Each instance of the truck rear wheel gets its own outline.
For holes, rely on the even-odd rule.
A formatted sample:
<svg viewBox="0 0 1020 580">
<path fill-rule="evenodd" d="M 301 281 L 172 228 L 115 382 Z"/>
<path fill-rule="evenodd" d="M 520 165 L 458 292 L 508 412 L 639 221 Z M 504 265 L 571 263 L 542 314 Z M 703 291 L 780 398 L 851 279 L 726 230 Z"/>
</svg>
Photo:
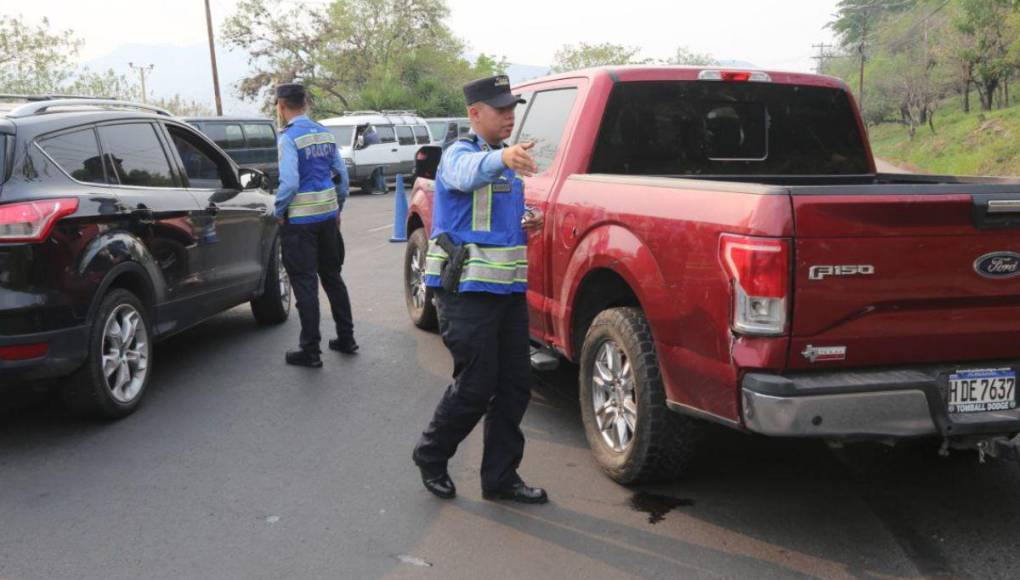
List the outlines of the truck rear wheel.
<svg viewBox="0 0 1020 580">
<path fill-rule="evenodd" d="M 414 325 L 425 330 L 434 330 L 437 326 L 437 314 L 434 302 L 432 289 L 425 286 L 425 271 L 428 243 L 426 232 L 424 228 L 418 228 L 409 236 L 405 252 L 404 285 L 406 306 L 410 317 Z"/>
<path fill-rule="evenodd" d="M 602 470 L 618 483 L 627 484 L 675 478 L 685 471 L 693 455 L 697 426 L 694 420 L 674 413 L 666 407 L 666 397 L 650 327 L 642 311 L 632 306 L 605 310 L 596 317 L 588 331 L 581 351 L 579 381 L 580 404 L 585 431 L 591 449 Z"/>
</svg>

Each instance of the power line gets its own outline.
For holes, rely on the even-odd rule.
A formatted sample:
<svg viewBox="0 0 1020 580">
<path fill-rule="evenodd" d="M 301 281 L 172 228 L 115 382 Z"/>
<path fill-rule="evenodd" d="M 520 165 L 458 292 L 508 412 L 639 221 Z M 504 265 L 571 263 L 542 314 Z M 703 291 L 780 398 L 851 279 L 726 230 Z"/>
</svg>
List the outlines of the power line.
<svg viewBox="0 0 1020 580">
<path fill-rule="evenodd" d="M 822 72 L 825 60 L 831 57 L 831 52 L 827 52 L 834 48 L 834 45 L 825 43 L 821 43 L 812 45 L 813 48 L 818 50 L 818 55 L 810 58 L 817 60 L 816 71 L 817 73 L 821 74 Z"/>
</svg>

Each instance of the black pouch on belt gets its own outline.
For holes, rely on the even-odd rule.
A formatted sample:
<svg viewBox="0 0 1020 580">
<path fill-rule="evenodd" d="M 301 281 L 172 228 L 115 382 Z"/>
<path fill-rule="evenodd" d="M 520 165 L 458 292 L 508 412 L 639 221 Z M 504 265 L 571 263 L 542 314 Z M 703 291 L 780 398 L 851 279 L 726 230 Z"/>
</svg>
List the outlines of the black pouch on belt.
<svg viewBox="0 0 1020 580">
<path fill-rule="evenodd" d="M 436 241 L 440 248 L 448 255 L 448 259 L 441 270 L 440 279 L 441 286 L 447 291 L 453 293 L 458 292 L 461 277 L 465 263 L 468 257 L 468 252 L 466 246 L 454 244 L 448 234 L 444 233 L 439 236 Z"/>
</svg>

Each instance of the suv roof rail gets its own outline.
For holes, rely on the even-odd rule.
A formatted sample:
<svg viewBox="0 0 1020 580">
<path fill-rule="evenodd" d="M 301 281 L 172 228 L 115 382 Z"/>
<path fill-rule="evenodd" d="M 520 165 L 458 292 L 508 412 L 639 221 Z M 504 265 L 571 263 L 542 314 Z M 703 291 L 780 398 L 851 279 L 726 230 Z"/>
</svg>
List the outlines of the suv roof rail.
<svg viewBox="0 0 1020 580">
<path fill-rule="evenodd" d="M 342 116 L 370 115 L 382 115 L 382 112 L 374 110 L 356 110 L 354 111 L 343 111 Z"/>
<path fill-rule="evenodd" d="M 417 111 L 413 110 L 384 110 L 381 112 L 385 115 L 407 115 L 416 116 L 418 115 Z"/>
<path fill-rule="evenodd" d="M 167 116 L 173 116 L 170 112 L 164 109 L 150 105 L 110 99 L 97 99 L 86 97 L 56 97 L 30 101 L 24 105 L 19 106 L 6 113 L 7 118 L 18 118 L 27 117 L 43 113 L 54 107 L 93 107 L 113 109 L 133 109 L 146 111 Z"/>
<path fill-rule="evenodd" d="M 97 97 L 85 95 L 59 94 L 0 94 L 0 100 L 22 100 L 31 102 L 42 101 L 46 101 L 58 99 L 109 99 L 109 97 Z"/>
</svg>

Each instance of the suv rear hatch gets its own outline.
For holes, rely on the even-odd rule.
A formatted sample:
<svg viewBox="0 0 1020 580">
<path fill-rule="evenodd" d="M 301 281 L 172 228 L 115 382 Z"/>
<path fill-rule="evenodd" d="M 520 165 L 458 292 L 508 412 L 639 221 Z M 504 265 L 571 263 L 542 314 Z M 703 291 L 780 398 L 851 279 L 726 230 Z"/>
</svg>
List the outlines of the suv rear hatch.
<svg viewBox="0 0 1020 580">
<path fill-rule="evenodd" d="M 795 223 L 792 333 L 788 364 L 793 370 L 975 361 L 1016 358 L 1020 352 L 1020 183 L 1003 180 L 939 178 L 927 176 L 880 177 L 875 184 L 820 187 L 791 187 Z"/>
</svg>

